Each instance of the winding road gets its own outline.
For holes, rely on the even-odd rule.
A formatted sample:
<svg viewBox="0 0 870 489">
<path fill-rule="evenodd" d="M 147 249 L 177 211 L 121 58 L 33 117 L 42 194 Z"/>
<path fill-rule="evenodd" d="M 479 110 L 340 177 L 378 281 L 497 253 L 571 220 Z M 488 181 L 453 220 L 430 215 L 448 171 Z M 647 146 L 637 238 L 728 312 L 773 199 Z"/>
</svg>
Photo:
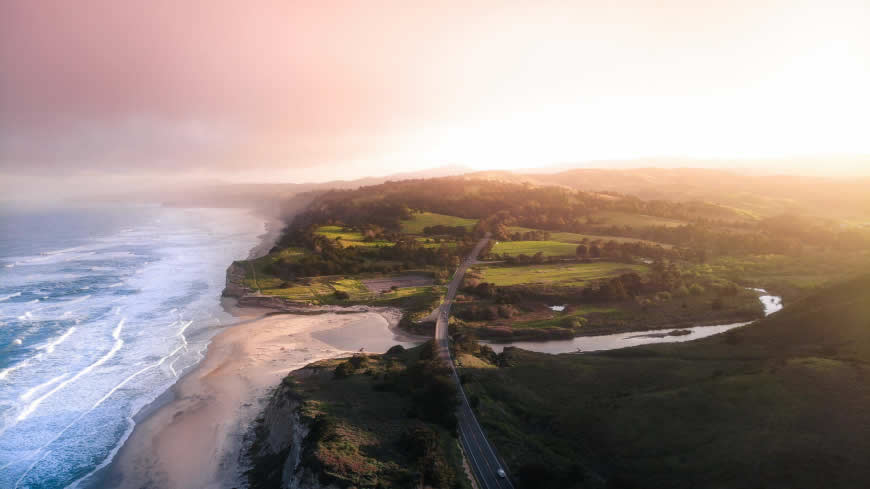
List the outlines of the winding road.
<svg viewBox="0 0 870 489">
<path fill-rule="evenodd" d="M 514 489 L 507 468 L 501 461 L 493 447 L 488 441 L 473 412 L 459 380 L 449 348 L 448 331 L 448 320 L 451 306 L 467 270 L 476 260 L 480 252 L 489 240 L 490 233 L 479 241 L 469 256 L 458 267 L 448 287 L 448 291 L 437 318 L 435 336 L 440 356 L 450 367 L 460 395 L 460 403 L 457 409 L 458 425 L 461 445 L 480 489 L 505 488 Z M 498 469 L 504 470 L 506 477 L 499 477 Z"/>
</svg>

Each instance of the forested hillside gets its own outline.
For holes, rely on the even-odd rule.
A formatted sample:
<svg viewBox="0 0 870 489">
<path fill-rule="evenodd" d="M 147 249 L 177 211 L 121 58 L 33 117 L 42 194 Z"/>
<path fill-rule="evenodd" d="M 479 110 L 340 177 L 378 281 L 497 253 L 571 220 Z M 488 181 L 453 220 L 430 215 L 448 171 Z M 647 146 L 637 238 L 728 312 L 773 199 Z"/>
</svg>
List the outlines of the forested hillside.
<svg viewBox="0 0 870 489">
<path fill-rule="evenodd" d="M 625 488 L 856 488 L 870 485 L 870 468 L 865 459 L 870 450 L 870 300 L 870 275 L 822 290 L 753 325 L 695 342 L 638 347 L 602 353 L 550 355 L 511 349 L 494 358 L 489 350 L 478 354 L 484 368 L 465 367 L 466 388 L 488 433 L 524 488 L 620 487 Z"/>
</svg>

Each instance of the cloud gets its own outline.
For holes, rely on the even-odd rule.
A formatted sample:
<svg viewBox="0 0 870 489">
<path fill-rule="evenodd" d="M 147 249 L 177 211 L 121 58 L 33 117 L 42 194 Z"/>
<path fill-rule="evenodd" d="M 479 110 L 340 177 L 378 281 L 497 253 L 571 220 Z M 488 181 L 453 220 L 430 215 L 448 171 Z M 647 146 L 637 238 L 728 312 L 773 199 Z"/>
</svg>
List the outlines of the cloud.
<svg viewBox="0 0 870 489">
<path fill-rule="evenodd" d="M 780 155 L 796 150 L 870 152 L 860 126 L 870 102 L 867 93 L 870 19 L 864 0 L 790 2 L 743 0 L 703 6 L 687 0 L 622 2 L 618 7 L 601 2 L 408 1 L 158 0 L 132 4 L 113 0 L 6 0 L 0 2 L 0 168 L 3 174 L 49 175 L 250 170 L 322 169 L 324 173 L 355 165 L 383 173 L 402 170 L 411 162 L 500 165 L 505 158 L 519 168 L 558 161 L 642 155 L 678 154 L 687 156 Z"/>
<path fill-rule="evenodd" d="M 293 2 L 154 1 L 135 7 L 113 1 L 65 2 L 14 0 L 0 5 L 0 65 L 4 74 L 0 82 L 0 152 L 4 172 L 103 170 L 112 166 L 148 170 L 230 164 L 257 157 L 264 166 L 304 166 L 324 162 L 346 149 L 350 158 L 361 149 L 359 144 L 341 145 L 365 135 L 398 127 L 410 118 L 425 117 L 428 99 L 409 96 L 414 66 L 425 62 L 399 41 L 411 33 L 392 26 L 403 18 L 402 9 L 378 18 L 361 5 L 307 6 Z"/>
</svg>

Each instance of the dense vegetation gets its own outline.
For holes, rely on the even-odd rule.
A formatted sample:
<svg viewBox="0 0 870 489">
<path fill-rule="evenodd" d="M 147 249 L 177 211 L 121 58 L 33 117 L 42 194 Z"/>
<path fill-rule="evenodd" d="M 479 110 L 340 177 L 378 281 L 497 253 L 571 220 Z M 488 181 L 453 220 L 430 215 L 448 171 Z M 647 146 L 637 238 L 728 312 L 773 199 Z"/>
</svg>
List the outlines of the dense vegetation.
<svg viewBox="0 0 870 489">
<path fill-rule="evenodd" d="M 434 355 L 434 342 L 428 343 L 408 350 L 396 345 L 384 355 L 358 354 L 348 358 L 318 362 L 289 375 L 274 395 L 293 397 L 300 405 L 300 419 L 311 429 L 303 441 L 300 465 L 316 474 L 322 484 L 358 488 L 392 488 L 427 487 L 449 489 L 470 487 L 462 468 L 457 439 L 455 410 L 457 392 L 446 366 Z M 283 467 L 288 454 L 262 454 L 262 448 L 267 438 L 285 435 L 271 430 L 288 429 L 286 422 L 266 426 L 261 419 L 257 438 L 251 450 L 253 466 L 248 474 L 251 489 L 279 487 Z"/>
<path fill-rule="evenodd" d="M 479 336 L 505 338 L 558 338 L 623 330 L 750 320 L 761 316 L 761 305 L 744 287 L 767 287 L 791 299 L 870 260 L 867 230 L 832 220 L 782 214 L 763 216 L 709 203 L 645 200 L 614 193 L 590 193 L 568 189 L 455 177 L 394 182 L 351 190 L 335 190 L 313 197 L 309 206 L 294 217 L 270 255 L 246 263 L 248 288 L 294 301 L 321 304 L 379 303 L 412 307 L 417 320 L 424 317 L 455 267 L 486 231 L 494 237 L 482 254 L 490 263 L 471 270 L 456 307 L 456 328 L 474 328 Z M 372 277 L 395 277 L 397 282 L 390 292 L 373 292 L 366 283 Z M 402 285 L 401 276 L 426 274 L 435 288 Z M 831 265 L 811 281 L 799 277 L 800 272 L 817 269 L 822 262 Z M 749 274 L 746 270 L 771 261 L 772 256 L 783 266 Z M 402 325 L 426 331 L 406 318 Z M 550 305 L 566 305 L 563 312 L 551 311 Z M 784 273 L 791 275 L 785 280 L 771 279 Z"/>
<path fill-rule="evenodd" d="M 466 391 L 473 397 L 481 421 L 523 487 L 546 488 L 596 487 L 677 488 L 731 487 L 852 488 L 870 485 L 866 456 L 870 451 L 870 385 L 866 381 L 870 359 L 870 275 L 822 290 L 753 325 L 696 342 L 648 346 L 580 355 L 545 355 L 510 348 L 496 357 L 486 349 L 476 355 L 486 368 L 477 368 L 466 362 L 464 373 Z"/>
<path fill-rule="evenodd" d="M 463 381 L 487 431 L 522 487 L 646 487 L 864 487 L 870 478 L 861 458 L 868 452 L 870 394 L 863 377 L 870 358 L 870 277 L 826 289 L 831 283 L 870 267 L 868 228 L 830 212 L 811 212 L 806 203 L 826 201 L 817 195 L 783 196 L 751 198 L 752 208 L 690 200 L 643 199 L 611 191 L 594 193 L 567 188 L 462 178 L 405 181 L 321 194 L 294 218 L 269 256 L 246 263 L 246 286 L 266 294 L 319 304 L 365 303 L 400 306 L 408 313 L 400 324 L 423 332 L 454 268 L 484 233 L 493 233 L 483 262 L 470 269 L 456 299 L 450 326 Z M 449 379 L 431 355 L 431 345 L 406 352 L 364 356 L 318 364 L 324 374 L 288 379 L 285 386 L 307 402 L 307 418 L 314 426 L 305 460 L 330 482 L 357 487 L 453 486 L 465 483 L 458 469 Z M 506 340 L 559 338 L 633 330 L 749 321 L 763 315 L 753 287 L 763 287 L 785 297 L 788 309 L 750 327 L 691 343 L 644 347 L 593 354 L 552 356 L 508 348 L 500 355 L 476 343 L 475 337 Z M 372 280 L 396 280 L 393 286 L 375 293 L 368 283 Z M 864 197 L 851 194 L 850 214 L 863 212 Z M 429 284 L 401 281 L 410 275 L 431 277 Z M 725 199 L 712 181 L 709 192 Z"/>
</svg>

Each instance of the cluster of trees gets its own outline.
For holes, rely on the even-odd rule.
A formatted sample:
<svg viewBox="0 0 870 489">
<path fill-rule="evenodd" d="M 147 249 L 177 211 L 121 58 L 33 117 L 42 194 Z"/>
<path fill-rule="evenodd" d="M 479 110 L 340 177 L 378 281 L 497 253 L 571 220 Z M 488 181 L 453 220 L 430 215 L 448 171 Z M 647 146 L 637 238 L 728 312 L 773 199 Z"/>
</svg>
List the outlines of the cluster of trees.
<svg viewBox="0 0 870 489">
<path fill-rule="evenodd" d="M 409 416 L 440 425 L 452 431 L 457 427 L 455 408 L 458 402 L 457 391 L 451 375 L 451 370 L 437 354 L 437 346 L 433 339 L 423 344 L 418 361 L 412 361 L 403 369 L 390 369 L 377 379 L 376 390 L 394 392 L 403 396 L 409 396 L 413 402 Z"/>
<path fill-rule="evenodd" d="M 428 226 L 423 228 L 423 233 L 428 236 L 442 236 L 465 237 L 468 233 L 466 226 L 456 226 L 436 225 L 434 226 Z"/>
<path fill-rule="evenodd" d="M 289 277 L 392 270 L 421 265 L 451 266 L 468 247 L 463 244 L 490 231 L 495 240 L 548 240 L 550 231 L 560 231 L 628 237 L 674 245 L 673 250 L 642 242 L 618 243 L 614 241 L 581 243 L 576 250 L 578 258 L 604 258 L 626 262 L 633 257 L 704 260 L 709 256 L 747 254 L 797 254 L 807 245 L 843 250 L 864 250 L 870 243 L 867 232 L 842 229 L 822 222 L 786 216 L 753 223 L 728 219 L 728 213 L 712 204 L 650 201 L 619 195 L 604 196 L 555 187 L 535 187 L 530 185 L 450 177 L 446 178 L 393 182 L 351 190 L 333 190 L 314 197 L 307 209 L 296 216 L 278 242 L 277 249 L 295 245 L 313 251 L 315 255 L 293 262 L 279 263 L 274 266 L 278 276 Z M 401 238 L 401 223 L 419 210 L 479 219 L 472 232 L 462 226 L 429 226 L 423 232 L 431 236 L 451 236 L 463 241 L 456 249 L 429 248 Z M 314 226 L 337 223 L 358 230 L 369 240 L 382 239 L 397 242 L 393 247 L 366 250 L 328 245 L 311 237 Z M 595 217 L 605 209 L 692 220 L 683 226 L 647 226 L 639 227 L 610 225 Z M 502 257 L 515 264 L 540 263 L 545 259 L 540 256 Z M 509 232 L 511 226 L 534 228 L 540 231 Z M 398 265 L 378 261 L 397 261 Z M 711 217 L 696 218 L 700 214 Z"/>
<path fill-rule="evenodd" d="M 599 280 L 582 288 L 560 288 L 570 290 L 568 298 L 573 302 L 582 303 L 591 303 L 619 301 L 643 295 L 654 295 L 660 292 L 671 292 L 682 287 L 687 289 L 685 295 L 691 293 L 699 295 L 705 291 L 701 286 L 693 285 L 691 292 L 684 284 L 679 270 L 673 262 L 665 260 L 655 260 L 651 266 L 649 272 L 643 277 L 635 272 L 625 273 L 613 278 Z M 474 305 L 457 308 L 456 314 L 461 320 L 491 320 L 511 317 L 517 313 L 516 308 L 506 306 L 538 299 L 533 291 L 526 286 L 498 286 L 469 277 L 463 285 L 462 292 L 492 301 L 493 306 L 484 306 Z M 728 290 L 720 291 L 720 295 L 736 295 L 738 290 L 735 284 L 731 284 Z"/>
<path fill-rule="evenodd" d="M 424 424 L 418 424 L 406 430 L 403 434 L 399 445 L 403 450 L 413 461 L 414 466 L 419 475 L 419 480 L 414 481 L 414 487 L 452 488 L 457 486 L 456 474 L 444 455 L 441 438 L 438 432 Z"/>
<path fill-rule="evenodd" d="M 463 305 L 455 309 L 454 314 L 460 319 L 468 321 L 491 321 L 501 318 L 508 319 L 517 315 L 518 311 L 514 306 L 508 304 L 486 305 L 471 304 L 469 305 Z"/>
<path fill-rule="evenodd" d="M 580 260 L 601 259 L 630 263 L 637 258 L 642 258 L 650 260 L 679 259 L 704 261 L 706 254 L 702 251 L 698 252 L 686 249 L 673 248 L 669 249 L 660 246 L 642 242 L 619 242 L 612 240 L 606 242 L 598 241 L 593 242 L 584 239 L 584 243 L 579 244 L 575 250 L 575 257 Z M 516 255 L 504 254 L 491 254 L 493 258 L 502 260 L 511 265 L 524 265 L 549 263 L 563 261 L 563 257 L 553 256 L 545 257 L 541 251 L 532 255 L 520 254 Z"/>
<path fill-rule="evenodd" d="M 550 231 L 534 230 L 522 232 L 515 232 L 509 235 L 509 241 L 546 241 L 550 239 L 551 235 Z"/>
<path fill-rule="evenodd" d="M 331 239 L 314 233 L 315 225 L 301 232 L 293 233 L 289 245 L 302 247 L 314 252 L 303 256 L 279 260 L 271 265 L 266 271 L 284 280 L 293 280 L 303 277 L 371 272 L 386 273 L 424 266 L 434 266 L 444 268 L 456 267 L 462 257 L 473 247 L 474 243 L 470 238 L 456 243 L 456 247 L 451 247 L 444 243 L 437 247 L 427 247 L 415 239 L 401 238 L 389 246 L 367 247 L 345 247 Z"/>
</svg>

